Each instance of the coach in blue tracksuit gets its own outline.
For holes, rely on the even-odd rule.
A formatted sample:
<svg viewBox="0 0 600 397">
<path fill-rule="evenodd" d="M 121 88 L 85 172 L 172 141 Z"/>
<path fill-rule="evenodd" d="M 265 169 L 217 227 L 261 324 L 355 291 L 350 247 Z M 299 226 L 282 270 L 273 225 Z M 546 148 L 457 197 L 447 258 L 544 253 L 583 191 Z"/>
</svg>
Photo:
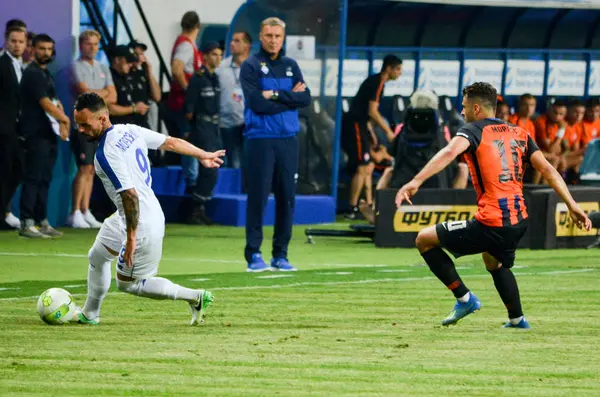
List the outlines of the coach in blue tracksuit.
<svg viewBox="0 0 600 397">
<path fill-rule="evenodd" d="M 293 271 L 297 270 L 288 261 L 287 251 L 292 232 L 293 218 L 295 202 L 295 188 L 298 164 L 298 144 L 296 136 L 299 130 L 298 109 L 310 105 L 311 97 L 296 61 L 281 54 L 285 33 L 285 23 L 278 18 L 267 18 L 262 22 L 260 35 L 261 49 L 259 53 L 248 58 L 241 66 L 240 79 L 245 101 L 245 172 L 248 198 L 246 216 L 246 238 L 245 257 L 248 263 L 247 271 L 258 272 L 268 270 Z M 270 266 L 265 263 L 260 252 L 263 237 L 262 226 L 264 211 L 271 190 L 275 196 L 276 208 L 272 255 Z"/>
</svg>

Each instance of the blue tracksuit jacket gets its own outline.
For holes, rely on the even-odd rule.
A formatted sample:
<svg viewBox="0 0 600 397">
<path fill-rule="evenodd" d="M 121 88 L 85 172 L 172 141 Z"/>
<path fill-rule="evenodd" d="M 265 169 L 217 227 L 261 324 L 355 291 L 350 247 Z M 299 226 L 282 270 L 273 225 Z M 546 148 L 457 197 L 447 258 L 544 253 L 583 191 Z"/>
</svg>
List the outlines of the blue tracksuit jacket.
<svg viewBox="0 0 600 397">
<path fill-rule="evenodd" d="M 310 105 L 311 95 L 308 88 L 303 92 L 292 92 L 292 88 L 299 82 L 304 82 L 302 74 L 295 60 L 280 54 L 276 60 L 270 59 L 269 54 L 262 50 L 258 53 L 251 56 L 241 65 L 240 80 L 244 96 L 245 104 L 244 116 L 245 122 L 245 135 L 247 139 L 260 138 L 285 138 L 294 136 L 299 132 L 298 109 Z M 261 93 L 266 90 L 279 91 L 279 100 L 266 100 Z"/>
</svg>

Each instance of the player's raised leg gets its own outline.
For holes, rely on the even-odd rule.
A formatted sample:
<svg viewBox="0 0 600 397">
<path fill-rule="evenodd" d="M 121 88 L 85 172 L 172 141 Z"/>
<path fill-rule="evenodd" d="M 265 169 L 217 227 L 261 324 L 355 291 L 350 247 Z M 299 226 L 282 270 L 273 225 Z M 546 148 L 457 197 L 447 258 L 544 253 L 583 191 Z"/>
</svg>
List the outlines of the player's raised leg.
<svg viewBox="0 0 600 397">
<path fill-rule="evenodd" d="M 485 264 L 486 268 L 493 278 L 494 284 L 503 302 L 507 309 L 509 321 L 503 326 L 507 328 L 531 328 L 523 314 L 518 286 L 515 277 L 510 268 L 504 267 L 498 259 L 488 253 L 483 253 L 482 257 Z"/>
<path fill-rule="evenodd" d="M 428 227 L 420 231 L 416 240 L 416 246 L 430 269 L 434 274 L 456 297 L 457 301 L 450 315 L 442 321 L 442 325 L 452 325 L 468 315 L 479 310 L 482 305 L 476 296 L 470 292 L 458 274 L 452 260 L 448 255 L 441 247 L 441 243 L 436 230 L 440 227 L 448 227 L 443 224 Z"/>
</svg>

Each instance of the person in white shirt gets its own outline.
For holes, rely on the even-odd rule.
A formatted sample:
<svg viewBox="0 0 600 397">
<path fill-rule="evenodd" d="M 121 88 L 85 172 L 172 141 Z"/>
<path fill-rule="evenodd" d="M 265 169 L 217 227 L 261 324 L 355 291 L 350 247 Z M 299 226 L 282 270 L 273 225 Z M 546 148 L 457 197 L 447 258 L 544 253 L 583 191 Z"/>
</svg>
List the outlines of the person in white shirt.
<svg viewBox="0 0 600 397">
<path fill-rule="evenodd" d="M 86 93 L 79 96 L 76 102 L 74 116 L 78 132 L 91 140 L 99 142 L 94 161 L 95 169 L 108 195 L 116 206 L 118 211 L 105 220 L 89 253 L 88 292 L 86 303 L 78 317 L 79 323 L 98 324 L 101 304 L 110 286 L 111 280 L 110 264 L 117 257 L 116 283 L 119 290 L 134 295 L 156 299 L 167 299 L 182 300 L 189 303 L 192 316 L 191 325 L 199 324 L 203 322 L 206 307 L 213 301 L 210 291 L 189 289 L 173 283 L 165 278 L 156 277 L 162 253 L 162 244 L 165 228 L 163 211 L 152 189 L 150 162 L 147 155 L 148 149 L 166 150 L 197 158 L 204 168 L 218 168 L 223 162 L 224 150 L 209 153 L 181 139 L 166 136 L 132 124 L 111 124 L 106 103 L 97 93 Z"/>
</svg>

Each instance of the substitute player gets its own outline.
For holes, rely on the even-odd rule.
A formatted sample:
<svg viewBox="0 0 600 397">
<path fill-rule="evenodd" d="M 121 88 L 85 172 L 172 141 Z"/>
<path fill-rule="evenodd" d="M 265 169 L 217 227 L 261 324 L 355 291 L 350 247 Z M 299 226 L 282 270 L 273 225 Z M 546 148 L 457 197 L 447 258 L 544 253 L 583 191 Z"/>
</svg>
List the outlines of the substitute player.
<svg viewBox="0 0 600 397">
<path fill-rule="evenodd" d="M 442 170 L 459 155 L 463 154 L 467 162 L 477 197 L 478 209 L 473 220 L 448 222 L 428 227 L 420 231 L 416 240 L 416 245 L 432 272 L 453 292 L 457 302 L 451 314 L 442 321 L 442 325 L 451 325 L 481 308 L 480 300 L 465 285 L 459 276 L 452 260 L 441 248 L 445 248 L 456 257 L 479 253 L 483 253 L 483 260 L 494 281 L 495 286 L 508 311 L 509 320 L 504 326 L 508 328 L 531 328 L 523 315 L 516 278 L 510 269 L 514 265 L 516 247 L 527 229 L 528 217 L 522 190 L 522 181 L 525 163 L 529 163 L 539 171 L 566 204 L 576 225 L 587 230 L 591 228 L 590 220 L 574 200 L 562 178 L 546 159 L 526 130 L 495 118 L 497 92 L 491 84 L 479 82 L 467 87 L 463 91 L 462 114 L 468 123 L 460 129 L 448 145 L 437 153 L 414 179 L 400 189 L 396 197 L 396 203 L 399 208 L 404 201 L 411 203 L 410 198 L 415 195 L 423 182 Z"/>
<path fill-rule="evenodd" d="M 202 323 L 206 308 L 214 299 L 209 291 L 185 288 L 161 277 L 155 277 L 161 257 L 165 223 L 164 215 L 161 207 L 151 188 L 151 169 L 147 155 L 148 149 L 160 149 L 195 157 L 207 168 L 218 168 L 223 162 L 221 158 L 226 151 L 208 153 L 180 139 L 169 137 L 138 126 L 128 124 L 112 125 L 109 119 L 107 107 L 103 99 L 95 93 L 85 93 L 78 97 L 75 107 L 74 117 L 79 132 L 90 140 L 97 140 L 99 144 L 95 157 L 95 170 L 118 211 L 105 220 L 89 253 L 88 296 L 82 312 L 79 316 L 81 323 L 98 324 L 100 307 L 111 283 L 111 262 L 118 256 L 116 276 L 117 287 L 120 291 L 147 298 L 182 300 L 189 303 L 192 316 L 191 325 Z"/>
</svg>

